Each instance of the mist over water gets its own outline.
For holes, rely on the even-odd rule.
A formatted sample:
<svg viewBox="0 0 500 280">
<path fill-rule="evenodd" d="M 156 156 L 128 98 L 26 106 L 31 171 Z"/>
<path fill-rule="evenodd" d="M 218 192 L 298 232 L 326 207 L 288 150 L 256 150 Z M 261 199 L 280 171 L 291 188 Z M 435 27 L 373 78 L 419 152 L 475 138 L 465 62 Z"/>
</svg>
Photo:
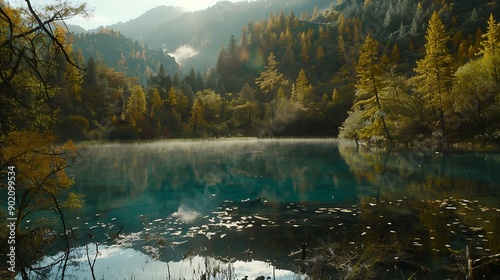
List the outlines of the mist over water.
<svg viewBox="0 0 500 280">
<path fill-rule="evenodd" d="M 82 231 L 90 230 L 100 245 L 112 246 L 114 252 L 96 261 L 111 264 L 123 254 L 138 254 L 161 267 L 162 275 L 166 264 L 183 266 L 176 272 L 186 277 L 195 277 L 181 269 L 199 265 L 198 272 L 204 269 L 202 264 L 209 259 L 229 272 L 237 262 L 241 265 L 235 271 L 238 280 L 246 274 L 272 275 L 273 270 L 281 270 L 282 279 L 294 279 L 304 268 L 300 253 L 303 244 L 308 243 L 307 257 L 311 262 L 321 254 L 316 249 L 331 243 L 338 257 L 344 249 L 353 252 L 382 244 L 399 244 L 414 257 L 404 261 L 416 267 L 422 277 L 437 271 L 446 277 L 446 266 L 451 250 L 463 250 L 465 244 L 472 244 L 477 255 L 498 254 L 500 243 L 496 232 L 500 225 L 499 173 L 500 155 L 495 153 L 458 153 L 423 155 L 414 152 L 364 148 L 358 149 L 352 145 L 341 144 L 336 140 L 274 140 L 237 139 L 210 141 L 167 141 L 143 143 L 89 145 L 83 148 L 79 162 L 69 171 L 75 178 L 75 191 L 86 195 L 84 207 L 71 215 L 71 223 Z M 386 273 L 402 276 L 414 273 L 410 268 L 399 268 L 402 259 L 401 252 L 389 251 L 384 253 L 395 263 Z M 310 264 L 307 273 L 313 274 L 314 265 Z M 124 266 L 145 266 L 136 262 Z M 114 270 L 121 271 L 119 261 Z M 120 238 L 112 238 L 120 230 Z"/>
</svg>

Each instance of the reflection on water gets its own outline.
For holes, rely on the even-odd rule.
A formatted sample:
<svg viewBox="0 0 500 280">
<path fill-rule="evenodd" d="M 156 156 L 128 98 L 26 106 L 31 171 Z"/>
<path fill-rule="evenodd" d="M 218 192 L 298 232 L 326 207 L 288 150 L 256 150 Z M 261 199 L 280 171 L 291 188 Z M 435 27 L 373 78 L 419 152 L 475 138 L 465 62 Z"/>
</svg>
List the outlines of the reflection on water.
<svg viewBox="0 0 500 280">
<path fill-rule="evenodd" d="M 337 140 L 223 140 L 217 141 L 160 142 L 137 144 L 106 144 L 85 147 L 79 164 L 72 169 L 76 182 L 75 190 L 86 194 L 86 206 L 74 215 L 71 224 L 81 232 L 90 232 L 97 242 L 113 246 L 109 257 L 97 260 L 99 265 L 109 262 L 108 266 L 116 270 L 138 271 L 145 265 L 162 276 L 169 275 L 164 270 L 167 262 L 172 272 L 176 264 L 186 267 L 196 267 L 208 259 L 234 268 L 238 276 L 258 274 L 261 265 L 284 273 L 283 280 L 301 277 L 300 270 L 310 275 L 337 278 L 341 275 L 362 278 L 366 276 L 388 279 L 415 276 L 427 278 L 434 274 L 449 278 L 461 275 L 465 244 L 470 244 L 476 257 L 499 253 L 500 204 L 499 181 L 500 155 L 493 153 L 455 153 L 443 154 L 426 151 L 403 151 L 362 148 L 358 150 L 354 145 L 338 145 Z M 133 265 L 119 259 L 131 253 L 148 255 Z M 153 263 L 162 269 L 154 270 Z"/>
<path fill-rule="evenodd" d="M 180 261 L 174 261 L 164 262 L 150 257 L 150 256 L 135 250 L 114 245 L 109 247 L 100 245 L 98 249 L 98 255 L 94 269 L 94 273 L 98 279 L 164 279 L 170 276 L 171 279 L 200 279 L 206 271 L 211 271 L 215 279 L 241 279 L 246 276 L 250 279 L 254 279 L 260 276 L 270 277 L 274 275 L 275 279 L 281 280 L 294 279 L 294 274 L 289 271 L 274 268 L 271 264 L 259 261 L 246 262 L 242 261 L 236 261 L 229 263 L 214 258 L 197 256 L 192 256 Z M 79 275 L 78 279 L 91 279 L 92 272 L 88 264 L 87 253 L 91 256 L 95 256 L 96 252 L 95 247 L 79 247 L 74 250 L 71 257 L 73 263 L 67 267 L 66 275 L 74 276 Z M 62 275 L 56 273 L 51 275 L 51 279 L 60 279 Z M 43 266 L 46 262 L 42 262 L 38 265 Z"/>
</svg>

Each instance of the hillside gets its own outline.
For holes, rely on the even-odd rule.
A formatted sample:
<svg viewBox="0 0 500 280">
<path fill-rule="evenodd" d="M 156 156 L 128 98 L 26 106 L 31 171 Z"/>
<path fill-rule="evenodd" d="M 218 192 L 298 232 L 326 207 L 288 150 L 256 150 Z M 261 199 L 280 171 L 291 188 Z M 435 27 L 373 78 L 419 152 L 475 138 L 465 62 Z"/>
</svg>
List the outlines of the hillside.
<svg viewBox="0 0 500 280">
<path fill-rule="evenodd" d="M 144 83 L 151 74 L 158 71 L 160 65 L 164 66 L 167 73 L 173 74 L 178 70 L 178 65 L 173 58 L 165 54 L 160 50 L 154 50 L 143 44 L 126 37 L 117 31 L 106 29 L 102 29 L 96 33 L 79 33 L 74 36 L 74 44 L 73 48 L 81 51 L 86 61 L 91 57 L 102 60 L 108 67 L 111 67 L 118 71 L 124 72 L 128 76 L 132 76 L 136 77 Z"/>
<path fill-rule="evenodd" d="M 148 37 L 143 38 L 143 42 L 155 48 L 165 48 L 171 53 L 180 47 L 187 45 L 200 53 L 191 59 L 184 62 L 183 69 L 188 69 L 194 66 L 199 72 L 214 65 L 219 51 L 232 34 L 237 35 L 241 33 L 241 28 L 247 24 L 265 19 L 272 13 L 276 14 L 283 10 L 287 14 L 293 11 L 299 15 L 302 13 L 312 13 L 315 6 L 319 9 L 327 9 L 330 5 L 331 1 L 311 0 L 277 0 L 273 1 L 262 1 L 240 2 L 235 3 L 229 2 L 219 2 L 215 5 L 205 10 L 186 13 L 162 25 Z"/>
<path fill-rule="evenodd" d="M 134 139 L 245 136 L 269 137 L 280 136 L 338 136 L 342 138 L 381 143 L 391 142 L 406 146 L 418 141 L 440 147 L 468 141 L 500 142 L 499 109 L 500 75 L 496 69 L 500 59 L 500 31 L 495 19 L 500 17 L 500 5 L 493 1 L 380 0 L 322 2 L 314 0 L 281 1 L 221 2 L 206 10 L 182 15 L 161 26 L 152 36 L 144 39 L 147 44 L 129 39 L 118 32 L 102 28 L 98 33 L 76 35 L 73 47 L 87 59 L 94 56 L 95 61 L 88 61 L 87 68 L 95 70 L 87 72 L 80 89 L 73 85 L 74 96 L 66 96 L 66 89 L 59 92 L 61 119 L 66 120 L 59 129 L 63 137 L 65 129 L 78 123 L 80 127 L 87 127 L 98 139 Z M 172 58 L 163 54 L 175 52 L 178 59 L 187 54 L 192 55 L 179 67 Z M 103 119 L 110 128 L 102 134 Z M 74 130 L 71 137 L 79 137 Z M 76 77 L 72 82 L 79 83 Z"/>
<path fill-rule="evenodd" d="M 134 19 L 130 20 L 126 22 L 120 22 L 106 27 L 107 29 L 111 29 L 119 32 L 125 36 L 130 38 L 134 40 L 142 40 L 157 29 L 161 25 L 165 24 L 185 13 L 181 8 L 169 6 L 162 5 L 152 9 L 146 12 L 140 16 Z M 97 29 L 92 31 L 98 31 Z"/>
</svg>

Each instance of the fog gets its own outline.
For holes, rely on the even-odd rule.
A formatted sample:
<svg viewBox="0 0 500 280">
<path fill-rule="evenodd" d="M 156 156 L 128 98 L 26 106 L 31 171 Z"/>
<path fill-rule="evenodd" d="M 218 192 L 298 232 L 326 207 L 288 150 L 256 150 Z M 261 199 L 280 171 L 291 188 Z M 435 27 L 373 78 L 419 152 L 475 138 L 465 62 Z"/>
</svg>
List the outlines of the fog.
<svg viewBox="0 0 500 280">
<path fill-rule="evenodd" d="M 176 62 L 181 65 L 187 60 L 198 55 L 200 51 L 198 51 L 191 46 L 186 44 L 185 44 L 176 49 L 174 52 L 168 52 L 169 55 L 175 58 Z"/>
</svg>

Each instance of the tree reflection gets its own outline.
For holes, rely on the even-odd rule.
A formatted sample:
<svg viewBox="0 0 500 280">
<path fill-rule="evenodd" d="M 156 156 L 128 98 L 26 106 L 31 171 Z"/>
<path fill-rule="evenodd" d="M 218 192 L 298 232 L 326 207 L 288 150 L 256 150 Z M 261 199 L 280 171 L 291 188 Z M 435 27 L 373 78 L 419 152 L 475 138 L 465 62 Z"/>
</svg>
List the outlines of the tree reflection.
<svg viewBox="0 0 500 280">
<path fill-rule="evenodd" d="M 360 228 L 368 227 L 364 241 L 367 247 L 382 243 L 380 238 L 389 232 L 395 238 L 388 243 L 402 245 L 401 250 L 406 251 L 410 248 L 422 259 L 433 255 L 435 264 L 446 263 L 444 267 L 434 267 L 434 271 L 441 269 L 449 271 L 453 270 L 460 275 L 465 275 L 465 245 L 472 245 L 475 257 L 499 253 L 498 243 L 500 239 L 495 234 L 495 229 L 498 225 L 499 215 L 498 186 L 493 179 L 498 177 L 492 168 L 495 158 L 488 154 L 458 153 L 441 154 L 437 153 L 428 156 L 413 166 L 408 166 L 415 151 L 393 151 L 386 149 L 362 147 L 357 151 L 355 146 L 339 145 L 339 152 L 357 178 L 361 178 L 375 185 L 380 184 L 380 191 L 376 197 L 360 196 Z M 399 229 L 394 229 L 395 222 L 400 223 L 408 219 L 412 222 Z M 392 175 L 390 180 L 380 180 L 388 174 Z"/>
<path fill-rule="evenodd" d="M 445 277 L 461 274 L 465 244 L 471 244 L 476 256 L 493 254 L 499 251 L 499 240 L 495 232 L 499 224 L 497 212 L 499 208 L 496 171 L 494 167 L 497 159 L 489 155 L 468 153 L 444 154 L 428 154 L 401 150 L 337 145 L 336 141 L 232 141 L 168 142 L 90 146 L 82 157 L 88 160 L 73 170 L 77 177 L 76 187 L 96 199 L 79 214 L 92 224 L 97 219 L 99 227 L 124 224 L 124 239 L 131 238 L 130 245 L 163 261 L 177 261 L 189 256 L 208 256 L 222 260 L 226 259 L 270 261 L 278 267 L 294 271 L 304 268 L 311 277 L 317 273 L 333 276 L 393 278 L 397 276 L 429 278 L 435 274 Z M 301 250 L 306 242 L 307 258 L 303 260 L 293 253 Z"/>
</svg>

